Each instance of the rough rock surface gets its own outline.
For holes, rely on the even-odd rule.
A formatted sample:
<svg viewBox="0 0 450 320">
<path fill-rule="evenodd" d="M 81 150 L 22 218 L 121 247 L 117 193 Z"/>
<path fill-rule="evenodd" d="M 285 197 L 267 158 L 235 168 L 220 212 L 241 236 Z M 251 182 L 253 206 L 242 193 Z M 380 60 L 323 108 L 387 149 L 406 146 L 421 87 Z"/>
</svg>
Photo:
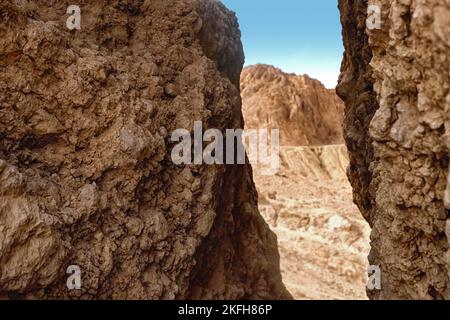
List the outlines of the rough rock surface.
<svg viewBox="0 0 450 320">
<path fill-rule="evenodd" d="M 382 0 L 373 3 L 381 6 L 381 29 L 366 30 L 366 21 L 368 2 L 363 0 L 340 1 L 344 42 L 346 51 L 337 92 L 346 103 L 345 136 L 350 153 L 350 164 L 349 176 L 354 189 L 355 201 L 372 227 L 370 263 L 381 267 L 382 290 L 369 291 L 370 298 L 378 299 L 450 299 L 450 264 L 448 252 L 450 235 L 449 211 L 450 207 L 449 161 L 450 127 L 448 116 L 450 108 L 450 2 L 439 0 Z"/>
<path fill-rule="evenodd" d="M 305 75 L 288 74 L 272 66 L 266 65 L 255 65 L 244 69 L 241 76 L 241 88 L 243 109 L 246 127 L 250 129 L 262 128 L 275 129 L 280 129 L 280 141 L 282 145 L 289 146 L 310 145 L 343 144 L 342 127 L 344 104 L 337 96 L 334 90 L 326 89 L 320 82 Z"/>
<path fill-rule="evenodd" d="M 258 212 L 257 197 L 249 166 L 175 166 L 170 159 L 170 133 L 177 128 L 193 129 L 193 121 L 202 120 L 205 127 L 238 128 L 243 125 L 239 92 L 239 75 L 244 61 L 236 18 L 217 1 L 200 0 L 78 1 L 81 8 L 81 30 L 69 31 L 66 27 L 68 1 L 24 1 L 0 0 L 0 298 L 81 298 L 148 299 L 203 298 L 248 299 L 289 297 L 281 281 L 276 238 Z M 82 273 L 82 290 L 67 291 L 66 270 L 69 265 L 79 265 Z"/>
</svg>

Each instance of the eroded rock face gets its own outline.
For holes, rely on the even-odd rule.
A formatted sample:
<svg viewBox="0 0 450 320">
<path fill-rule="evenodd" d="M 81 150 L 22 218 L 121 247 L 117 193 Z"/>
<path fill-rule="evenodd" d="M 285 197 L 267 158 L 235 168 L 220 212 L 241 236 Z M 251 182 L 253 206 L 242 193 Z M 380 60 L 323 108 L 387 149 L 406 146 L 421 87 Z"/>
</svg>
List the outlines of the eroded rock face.
<svg viewBox="0 0 450 320">
<path fill-rule="evenodd" d="M 32 298 L 197 299 L 284 298 L 289 296 L 281 282 L 276 238 L 258 213 L 257 197 L 249 166 L 175 166 L 170 157 L 170 133 L 177 128 L 192 130 L 194 121 L 202 120 L 205 128 L 241 128 L 243 124 L 239 91 L 239 75 L 244 60 L 236 18 L 219 2 L 203 0 L 184 1 L 170 0 L 133 1 L 81 1 L 81 30 L 69 31 L 66 27 L 66 10 L 71 3 L 64 1 L 22 1 L 0 0 L 0 296 L 6 298 Z M 66 270 L 69 265 L 78 265 L 82 273 L 82 290 L 68 291 Z"/>
<path fill-rule="evenodd" d="M 300 76 L 293 74 L 288 74 L 272 66 L 266 65 L 255 65 L 244 69 L 241 76 L 241 88 L 246 128 L 251 129 L 263 128 L 272 129 L 280 129 L 280 143 L 285 146 L 339 144 L 343 143 L 342 130 L 343 112 L 344 106 L 342 102 L 336 95 L 335 91 L 327 89 L 317 80 L 311 78 L 307 75 Z"/>
<path fill-rule="evenodd" d="M 346 103 L 345 136 L 350 152 L 349 176 L 355 192 L 355 201 L 372 227 L 370 263 L 382 267 L 382 291 L 368 291 L 371 298 L 388 299 L 431 299 L 450 298 L 449 263 L 448 251 L 450 198 L 448 178 L 449 164 L 449 122 L 448 117 L 450 105 L 450 2 L 437 0 L 377 1 L 381 10 L 381 29 L 366 30 L 367 1 L 358 0 L 346 1 L 341 0 L 340 4 L 346 52 L 340 81 L 337 91 Z"/>
</svg>

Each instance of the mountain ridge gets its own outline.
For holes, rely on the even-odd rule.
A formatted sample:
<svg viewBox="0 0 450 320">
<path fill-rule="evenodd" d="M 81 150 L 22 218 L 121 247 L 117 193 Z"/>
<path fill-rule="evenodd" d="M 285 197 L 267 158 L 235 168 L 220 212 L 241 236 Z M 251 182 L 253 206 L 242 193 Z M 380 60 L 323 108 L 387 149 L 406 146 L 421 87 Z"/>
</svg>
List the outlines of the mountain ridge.
<svg viewBox="0 0 450 320">
<path fill-rule="evenodd" d="M 319 81 L 307 75 L 299 75 L 292 73 L 287 73 L 276 67 L 264 63 L 251 66 L 246 66 L 241 75 L 241 94 L 243 102 L 243 111 L 246 122 L 246 127 L 252 129 L 264 126 L 269 129 L 280 129 L 280 140 L 282 146 L 296 146 L 342 144 L 343 142 L 341 126 L 343 119 L 344 104 L 337 96 L 334 89 L 328 89 Z"/>
</svg>

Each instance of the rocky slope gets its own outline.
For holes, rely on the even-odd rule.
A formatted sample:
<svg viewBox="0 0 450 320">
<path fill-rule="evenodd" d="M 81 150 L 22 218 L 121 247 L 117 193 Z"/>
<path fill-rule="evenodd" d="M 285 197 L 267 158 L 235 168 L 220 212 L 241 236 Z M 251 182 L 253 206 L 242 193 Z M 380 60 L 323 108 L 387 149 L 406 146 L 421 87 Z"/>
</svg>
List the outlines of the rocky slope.
<svg viewBox="0 0 450 320">
<path fill-rule="evenodd" d="M 380 7 L 380 27 L 366 31 L 367 1 L 359 0 L 348 1 L 340 0 L 344 42 L 346 51 L 340 81 L 337 92 L 346 103 L 345 136 L 350 153 L 351 164 L 349 174 L 354 190 L 355 201 L 372 227 L 370 263 L 381 268 L 382 289 L 369 292 L 370 297 L 376 299 L 450 299 L 450 257 L 448 253 L 450 233 L 449 211 L 450 207 L 449 164 L 449 125 L 448 118 L 450 103 L 450 2 L 438 0 L 409 0 L 405 1 L 387 0 L 376 1 Z"/>
<path fill-rule="evenodd" d="M 256 129 L 261 127 L 270 128 L 279 128 L 281 144 L 287 146 L 337 144 L 343 143 L 342 132 L 342 123 L 344 106 L 333 90 L 326 89 L 320 82 L 306 75 L 300 76 L 293 74 L 288 74 L 274 67 L 266 65 L 255 65 L 244 69 L 241 76 L 241 87 L 244 115 L 247 129 Z"/>
<path fill-rule="evenodd" d="M 253 165 L 255 182 L 259 193 L 259 208 L 264 217 L 278 237 L 283 279 L 290 293 L 297 299 L 368 299 L 365 290 L 367 280 L 367 256 L 369 252 L 369 227 L 352 201 L 352 190 L 346 176 L 348 156 L 344 145 L 326 145 L 340 142 L 342 131 L 343 104 L 333 90 L 326 90 L 321 83 L 306 76 L 289 75 L 276 68 L 265 65 L 257 65 L 243 69 L 241 87 L 243 99 L 243 112 L 247 128 L 279 128 L 283 146 L 280 150 L 280 171 L 274 176 L 265 176 L 257 164 Z"/>
<path fill-rule="evenodd" d="M 244 60 L 236 18 L 218 2 L 205 0 L 99 1 L 79 0 L 82 18 L 81 30 L 69 31 L 66 27 L 68 1 L 26 1 L 0 0 L 0 298 L 58 298 L 171 299 L 178 298 L 273 299 L 289 297 L 281 281 L 276 238 L 258 212 L 257 197 L 249 166 L 175 166 L 170 159 L 170 132 L 178 128 L 192 129 L 194 120 L 202 120 L 205 126 L 222 129 L 243 127 L 239 89 L 239 75 Z M 81 290 L 68 291 L 66 270 L 69 265 L 79 265 L 82 276 Z"/>
<path fill-rule="evenodd" d="M 297 299 L 368 299 L 365 291 L 367 276 L 370 228 L 361 216 L 357 208 L 352 202 L 352 191 L 346 176 L 348 161 L 346 146 L 334 146 L 302 147 L 281 147 L 282 166 L 277 176 L 266 176 L 258 174 L 257 166 L 255 172 L 255 181 L 260 197 L 259 205 L 261 213 L 278 236 L 283 280 L 290 293 Z"/>
</svg>

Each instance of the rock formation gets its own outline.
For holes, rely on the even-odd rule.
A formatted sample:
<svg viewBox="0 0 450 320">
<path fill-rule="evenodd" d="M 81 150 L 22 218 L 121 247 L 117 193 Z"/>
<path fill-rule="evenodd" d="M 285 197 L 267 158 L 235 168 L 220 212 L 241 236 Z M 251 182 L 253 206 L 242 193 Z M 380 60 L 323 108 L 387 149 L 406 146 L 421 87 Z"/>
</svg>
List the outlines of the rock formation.
<svg viewBox="0 0 450 320">
<path fill-rule="evenodd" d="M 280 149 L 280 170 L 275 176 L 265 176 L 258 164 L 253 164 L 255 184 L 258 190 L 260 211 L 278 237 L 281 260 L 281 271 L 286 286 L 295 299 L 367 299 L 365 288 L 367 282 L 366 271 L 368 266 L 367 257 L 369 250 L 369 227 L 352 201 L 351 188 L 346 176 L 346 169 L 348 165 L 348 156 L 344 144 L 330 145 L 341 142 L 344 105 L 333 90 L 328 90 L 319 82 L 306 75 L 300 76 L 285 73 L 275 67 L 264 65 L 258 65 L 245 68 L 241 76 L 241 88 L 243 99 L 243 110 L 246 129 L 265 128 L 279 128 L 282 145 Z"/>
<path fill-rule="evenodd" d="M 317 80 L 313 79 L 306 75 L 301 76 L 285 73 L 274 67 L 266 65 L 255 65 L 244 69 L 241 76 L 241 87 L 244 115 L 246 127 L 250 129 L 263 128 L 275 128 L 280 129 L 280 143 L 287 146 L 310 145 L 339 144 L 343 143 L 342 132 L 342 126 L 344 106 L 341 100 L 337 96 L 334 90 L 327 89 Z"/>
<path fill-rule="evenodd" d="M 370 263 L 381 268 L 381 290 L 368 291 L 370 297 L 376 299 L 450 299 L 450 257 L 448 253 L 450 234 L 449 212 L 450 208 L 449 161 L 450 61 L 450 2 L 438 0 L 381 0 L 373 3 L 363 0 L 339 1 L 339 5 L 341 12 L 344 42 L 346 51 L 337 92 L 346 103 L 345 128 L 345 137 L 350 154 L 349 176 L 354 189 L 355 201 L 372 228 Z M 380 22 L 379 28 L 366 28 L 366 16 Z M 377 8 L 369 5 L 377 5 L 381 15 L 376 17 Z"/>
<path fill-rule="evenodd" d="M 199 0 L 79 1 L 81 12 L 81 30 L 67 30 L 66 25 L 68 1 L 26 1 L 0 0 L 0 298 L 165 299 L 274 299 L 290 297 L 281 281 L 276 238 L 257 211 L 257 196 L 249 166 L 175 166 L 170 157 L 170 133 L 177 128 L 193 129 L 193 121 L 202 120 L 205 127 L 221 128 L 242 128 L 243 122 L 239 92 L 239 76 L 244 60 L 236 18 L 218 1 Z M 81 290 L 68 291 L 66 268 L 71 265 L 80 266 L 82 278 Z"/>
</svg>

